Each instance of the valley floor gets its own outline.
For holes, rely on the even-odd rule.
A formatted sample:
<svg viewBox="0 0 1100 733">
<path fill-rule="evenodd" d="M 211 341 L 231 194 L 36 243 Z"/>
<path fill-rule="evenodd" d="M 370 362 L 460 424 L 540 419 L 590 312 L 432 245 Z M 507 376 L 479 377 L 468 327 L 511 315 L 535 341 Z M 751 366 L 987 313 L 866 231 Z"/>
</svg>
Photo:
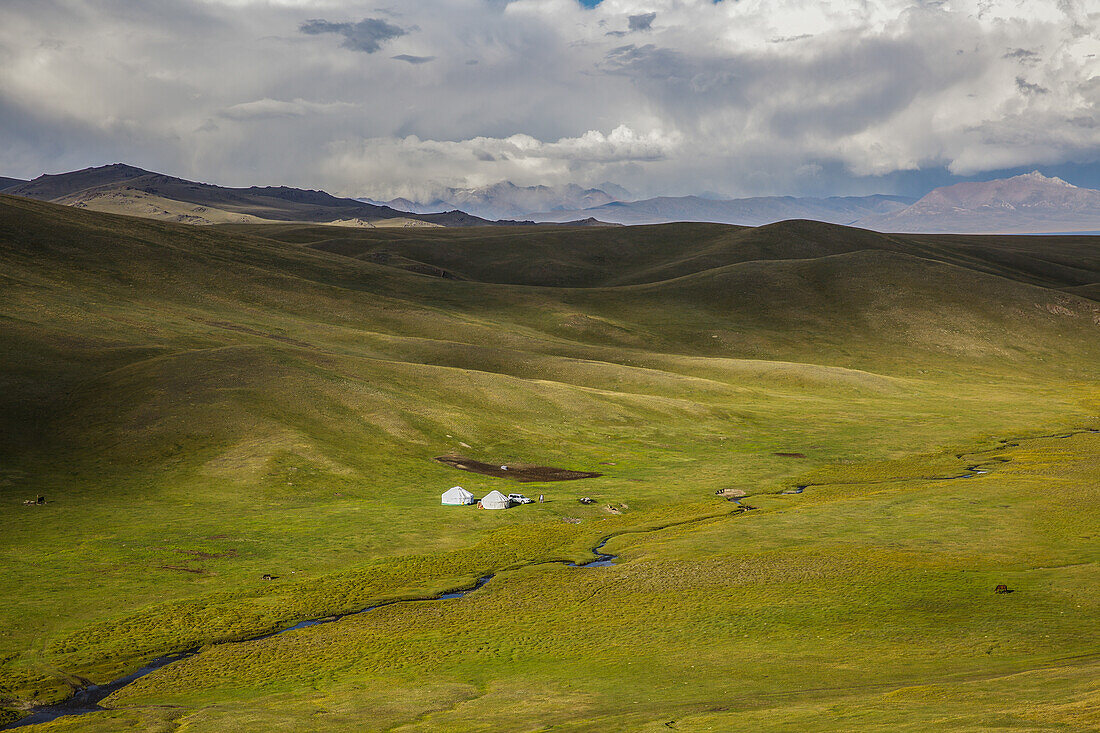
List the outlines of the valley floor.
<svg viewBox="0 0 1100 733">
<path fill-rule="evenodd" d="M 166 653 L 200 650 L 114 692 L 91 714 L 61 718 L 27 730 L 953 730 L 1088 730 L 1100 726 L 1100 541 L 1100 315 L 1100 306 L 1083 296 L 1099 267 L 1075 241 L 914 240 L 802 223 L 752 230 L 704 226 L 607 230 L 383 233 L 309 226 L 186 228 L 0 197 L 0 567 L 0 722 L 68 696 L 73 687 L 115 679 Z M 493 466 L 525 463 L 601 474 L 576 480 L 517 483 L 500 471 L 465 472 L 433 459 L 452 454 Z M 495 488 L 548 500 L 497 512 L 439 504 L 439 493 L 458 483 L 480 496 Z M 304 620 L 347 614 L 384 602 L 384 608 L 263 638 Z M 604 539 L 615 565 L 578 569 Z M 493 579 L 460 598 L 411 602 L 471 585 L 490 573 Z M 714 492 L 745 492 L 743 511 Z"/>
<path fill-rule="evenodd" d="M 216 645 L 130 685 L 103 701 L 107 710 L 42 726 L 50 730 L 222 730 L 243 725 L 252 729 L 401 730 L 905 730 L 1088 730 L 1100 725 L 1100 631 L 1096 627 L 1100 565 L 1095 529 L 1100 523 L 1100 431 L 1070 431 L 964 457 L 937 455 L 859 466 L 857 485 L 836 471 L 799 495 L 766 494 L 744 499 L 756 509 L 655 530 L 613 536 L 606 550 L 620 554 L 616 566 L 586 569 L 538 563 L 499 573 L 482 588 L 459 599 L 399 604 L 261 640 Z M 968 474 L 974 458 L 990 459 L 988 473 Z M 595 521 L 602 531 L 615 532 L 609 519 Z M 1003 582 L 1013 593 L 992 592 Z"/>
</svg>

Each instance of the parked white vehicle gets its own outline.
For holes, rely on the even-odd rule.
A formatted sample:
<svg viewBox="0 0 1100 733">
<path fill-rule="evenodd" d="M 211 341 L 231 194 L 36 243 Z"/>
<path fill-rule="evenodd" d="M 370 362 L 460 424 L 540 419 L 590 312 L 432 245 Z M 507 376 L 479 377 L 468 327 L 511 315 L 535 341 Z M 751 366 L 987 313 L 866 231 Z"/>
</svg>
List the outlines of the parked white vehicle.
<svg viewBox="0 0 1100 733">
<path fill-rule="evenodd" d="M 524 504 L 533 503 L 533 499 L 531 499 L 521 494 L 509 494 L 508 497 L 513 503 L 520 504 Z"/>
</svg>

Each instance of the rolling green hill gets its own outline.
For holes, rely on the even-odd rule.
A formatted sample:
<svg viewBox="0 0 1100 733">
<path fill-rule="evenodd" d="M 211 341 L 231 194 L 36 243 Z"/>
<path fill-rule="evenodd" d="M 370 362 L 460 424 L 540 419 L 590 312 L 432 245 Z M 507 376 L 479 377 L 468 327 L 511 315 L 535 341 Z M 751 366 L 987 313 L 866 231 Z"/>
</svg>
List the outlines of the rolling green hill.
<svg viewBox="0 0 1100 733">
<path fill-rule="evenodd" d="M 250 233 L 373 262 L 409 267 L 411 263 L 444 271 L 456 277 L 486 282 L 561 287 L 593 287 L 651 283 L 742 262 L 809 259 L 868 250 L 906 254 L 1058 290 L 1100 283 L 1100 255 L 1094 237 L 1064 237 L 927 235 L 884 234 L 814 221 L 787 221 L 755 228 L 687 223 L 618 228 L 543 227 L 505 230 L 476 228 L 427 233 L 420 231 L 397 232 L 347 231 L 304 225 L 283 225 L 266 227 L 226 226 L 227 232 Z"/>
<path fill-rule="evenodd" d="M 641 730 L 675 720 L 726 727 L 739 712 L 757 729 L 850 729 L 849 715 L 886 728 L 902 706 L 914 729 L 944 705 L 988 727 L 999 710 L 1037 710 L 1054 725 L 1089 717 L 1058 706 L 1061 694 L 1096 702 L 1087 682 L 1100 648 L 1091 599 L 1100 585 L 1089 523 L 1097 485 L 1093 434 L 1022 443 L 1005 468 L 965 481 L 929 481 L 975 463 L 956 454 L 993 448 L 997 440 L 1097 425 L 1100 352 L 1100 247 L 1091 238 L 895 236 L 803 221 L 753 228 L 693 224 L 605 229 L 580 227 L 353 230 L 302 224 L 183 226 L 0 196 L 0 694 L 8 709 L 63 698 L 71 685 L 110 680 L 161 654 L 225 641 L 117 692 L 99 713 L 58 720 L 47 729 L 115 730 L 185 725 L 194 730 L 386 727 Z M 446 453 L 496 463 L 523 462 L 603 473 L 579 482 L 524 484 L 458 471 L 431 459 Z M 460 587 L 485 573 L 507 569 L 482 590 L 460 600 L 407 604 L 258 642 L 230 643 L 308 619 Z M 550 501 L 498 512 L 439 505 L 439 493 L 453 485 L 545 495 Z M 591 548 L 611 533 L 619 567 L 584 570 L 532 563 L 591 557 Z M 1027 588 L 991 610 L 989 590 L 1002 576 Z M 738 488 L 758 510 L 742 514 L 713 493 Z M 1049 642 L 1025 634 L 1030 611 L 1049 626 Z M 1017 689 L 1016 674 L 1033 674 L 1037 698 Z M 826 484 L 796 496 L 777 493 L 806 482 Z M 965 686 L 989 678 L 980 702 Z M 933 636 L 950 651 L 936 668 Z"/>
</svg>

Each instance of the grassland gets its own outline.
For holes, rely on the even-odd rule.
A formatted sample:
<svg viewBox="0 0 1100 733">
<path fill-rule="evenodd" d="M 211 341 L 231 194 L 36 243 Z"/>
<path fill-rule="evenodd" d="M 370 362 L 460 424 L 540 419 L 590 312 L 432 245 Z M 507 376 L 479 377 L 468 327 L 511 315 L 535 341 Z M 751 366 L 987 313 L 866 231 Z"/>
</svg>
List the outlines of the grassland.
<svg viewBox="0 0 1100 733">
<path fill-rule="evenodd" d="M 1100 305 L 1086 298 L 1100 264 L 1081 238 L 897 238 L 800 222 L 752 230 L 694 225 L 626 229 L 354 230 L 292 225 L 192 228 L 78 211 L 4 196 L 0 202 L 0 435 L 0 563 L 0 685 L 10 707 L 58 698 L 82 679 L 105 681 L 158 654 L 214 643 L 209 649 L 117 693 L 106 712 L 50 724 L 49 729 L 367 727 L 645 729 L 676 720 L 681 729 L 906 729 L 1002 726 L 1081 726 L 1095 704 L 1096 598 L 1096 436 L 1028 441 L 1003 453 L 1013 461 L 978 479 L 932 482 L 970 463 L 955 453 L 995 446 L 998 438 L 1097 424 Z M 430 459 L 446 453 L 604 472 L 600 479 L 520 487 L 551 501 L 498 513 L 438 506 L 438 493 L 457 482 L 477 493 L 512 483 L 455 471 Z M 259 642 L 228 643 L 302 620 L 450 589 L 508 567 L 479 592 L 455 602 L 404 604 Z M 622 532 L 609 546 L 624 559 L 619 567 L 585 570 L 533 563 L 586 557 L 601 537 Z M 730 512 L 714 490 L 742 487 L 757 511 L 653 532 L 644 530 Z M 820 484 L 795 497 L 770 494 L 809 481 Z M 1019 589 L 1007 597 L 990 593 L 998 581 Z M 39 492 L 51 501 L 41 508 L 21 505 Z M 604 503 L 627 504 L 620 517 L 601 511 Z"/>
</svg>

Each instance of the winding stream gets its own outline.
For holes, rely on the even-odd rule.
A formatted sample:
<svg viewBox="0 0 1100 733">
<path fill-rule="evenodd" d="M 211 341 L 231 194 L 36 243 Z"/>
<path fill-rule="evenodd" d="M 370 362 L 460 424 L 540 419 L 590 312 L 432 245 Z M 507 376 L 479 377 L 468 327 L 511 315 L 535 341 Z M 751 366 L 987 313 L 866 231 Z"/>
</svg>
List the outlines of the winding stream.
<svg viewBox="0 0 1100 733">
<path fill-rule="evenodd" d="M 52 721 L 61 717 L 85 714 L 105 710 L 98 704 L 111 694 L 168 665 L 195 656 L 200 651 L 201 646 L 185 651 L 158 657 L 128 675 L 102 685 L 90 684 L 76 691 L 72 697 L 60 703 L 33 707 L 27 716 L 1 727 L 1 731 Z M 282 629 L 227 643 L 244 643 L 268 638 L 307 627 L 336 622 L 346 617 L 370 612 L 385 607 L 398 604 L 459 599 L 479 589 L 489 582 L 498 573 L 494 572 L 479 577 L 468 587 L 441 594 L 419 598 L 391 600 L 346 613 L 302 621 Z M 749 509 L 736 500 L 731 500 L 738 508 L 725 514 L 708 516 L 648 529 L 627 530 L 607 535 L 592 549 L 593 559 L 579 563 L 564 561 L 540 561 L 502 569 L 511 570 L 534 565 L 559 564 L 582 569 L 614 566 L 617 556 L 601 552 L 606 543 L 616 536 L 657 531 L 677 526 L 738 515 Z M 930 481 L 967 479 L 987 473 L 996 466 L 1008 463 L 1011 459 L 1001 456 L 995 456 L 965 467 L 963 473 L 950 476 L 934 476 L 801 484 L 780 494 L 799 494 L 812 486 L 874 484 L 902 481 Z M 1088 433 L 1100 433 L 1100 429 L 1088 428 L 1063 433 L 1000 440 L 995 448 L 956 454 L 956 458 L 961 459 L 1020 446 L 1019 440 L 1066 438 Z"/>
<path fill-rule="evenodd" d="M 72 697 L 60 703 L 33 707 L 28 716 L 0 727 L 1 731 L 48 722 L 64 716 L 80 715 L 105 710 L 98 704 L 111 694 L 168 665 L 196 655 L 202 647 L 196 647 L 188 650 L 158 657 L 128 675 L 102 685 L 89 684 L 76 691 Z M 391 605 L 455 599 L 461 598 L 477 590 L 489 582 L 495 576 L 495 572 L 481 576 L 469 587 L 427 597 L 386 601 L 351 612 L 302 621 L 282 629 L 253 636 L 230 643 L 242 643 L 260 640 L 308 627 L 337 622 L 346 617 L 370 612 Z M 592 550 L 595 558 L 580 563 L 567 561 L 542 561 L 530 564 L 561 564 L 574 568 L 587 569 L 614 565 L 617 556 L 601 552 L 602 548 L 614 537 L 628 532 L 607 535 Z M 715 518 L 711 516 L 688 521 L 692 522 Z M 506 569 L 515 570 L 520 566 Z"/>
<path fill-rule="evenodd" d="M 816 486 L 845 485 L 870 485 L 908 481 L 939 481 L 968 479 L 988 473 L 997 466 L 1011 462 L 1009 458 L 1001 456 L 993 456 L 983 461 L 966 466 L 962 473 L 946 476 L 927 476 L 893 477 L 882 479 L 870 479 L 850 481 L 830 481 L 800 484 L 791 489 L 776 493 L 783 494 L 802 494 L 806 489 Z M 996 447 L 974 451 L 955 454 L 955 458 L 961 459 L 1020 446 L 1019 440 L 1063 439 L 1083 434 L 1093 434 L 1100 433 L 1099 428 L 1085 428 L 1067 432 L 1018 438 L 1000 439 Z"/>
</svg>

